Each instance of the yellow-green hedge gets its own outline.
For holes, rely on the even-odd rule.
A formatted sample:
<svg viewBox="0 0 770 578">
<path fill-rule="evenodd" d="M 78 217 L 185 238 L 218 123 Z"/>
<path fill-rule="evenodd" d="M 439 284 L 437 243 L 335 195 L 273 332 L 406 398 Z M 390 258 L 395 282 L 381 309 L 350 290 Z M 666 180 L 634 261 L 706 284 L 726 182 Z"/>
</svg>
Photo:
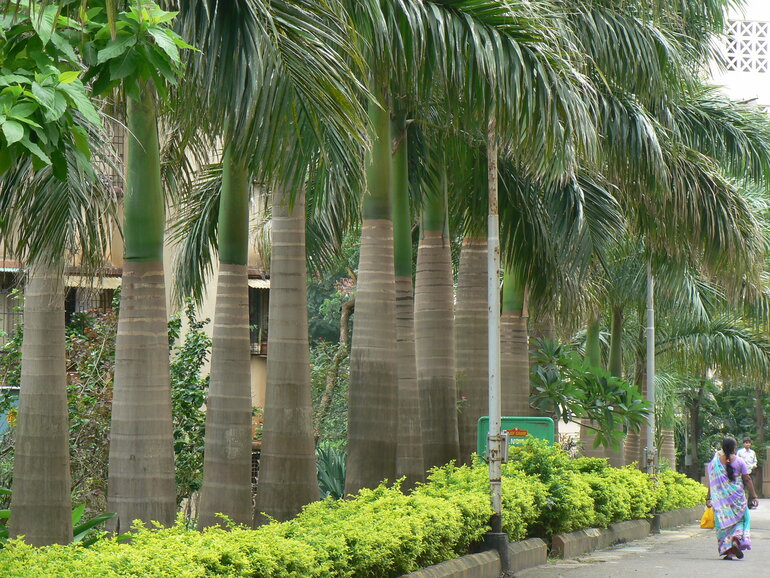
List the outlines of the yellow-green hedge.
<svg viewBox="0 0 770 578">
<path fill-rule="evenodd" d="M 255 530 L 241 528 L 198 531 L 186 529 L 181 522 L 171 529 L 137 529 L 130 544 L 106 538 L 88 549 L 75 545 L 36 549 L 16 541 L 0 552 L 0 577 L 109 577 L 114 576 L 161 577 L 247 576 L 254 577 L 382 577 L 395 576 L 467 553 L 484 535 L 491 512 L 486 464 L 458 467 L 451 464 L 434 470 L 428 481 L 406 496 L 397 485 L 366 490 L 347 500 L 325 500 L 308 506 L 290 522 L 270 524 Z M 533 439 L 511 451 L 511 462 L 503 467 L 503 527 L 514 541 L 535 535 L 548 539 L 550 535 L 593 526 L 605 526 L 618 521 L 649 516 L 654 506 L 659 511 L 700 504 L 705 500 L 705 487 L 672 471 L 662 472 L 655 483 L 644 473 L 632 467 L 611 468 L 604 459 L 571 459 L 559 448 Z"/>
</svg>

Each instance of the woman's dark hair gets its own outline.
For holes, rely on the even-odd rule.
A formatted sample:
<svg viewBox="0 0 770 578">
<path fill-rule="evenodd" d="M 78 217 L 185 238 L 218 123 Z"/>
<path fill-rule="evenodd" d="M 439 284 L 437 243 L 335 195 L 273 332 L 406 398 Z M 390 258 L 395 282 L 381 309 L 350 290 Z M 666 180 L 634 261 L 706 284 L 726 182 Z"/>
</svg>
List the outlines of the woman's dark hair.
<svg viewBox="0 0 770 578">
<path fill-rule="evenodd" d="M 737 445 L 737 441 L 732 437 L 728 436 L 723 439 L 722 444 L 722 449 L 725 455 L 726 461 L 726 467 L 727 475 L 731 482 L 735 480 L 735 475 L 731 461 L 731 457 L 735 452 Z"/>
</svg>

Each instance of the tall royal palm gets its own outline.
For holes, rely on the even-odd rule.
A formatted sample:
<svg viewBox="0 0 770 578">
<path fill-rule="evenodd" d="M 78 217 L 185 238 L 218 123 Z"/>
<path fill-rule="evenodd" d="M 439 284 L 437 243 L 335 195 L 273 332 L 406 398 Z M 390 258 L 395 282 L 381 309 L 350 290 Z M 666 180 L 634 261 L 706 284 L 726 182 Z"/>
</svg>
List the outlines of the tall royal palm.
<svg viewBox="0 0 770 578">
<path fill-rule="evenodd" d="M 98 128 L 100 120 L 79 77 L 82 65 L 68 39 L 72 33 L 84 33 L 52 5 L 30 13 L 31 6 L 7 4 L 0 30 L 4 40 L 0 48 L 1 76 L 13 70 L 13 80 L 3 79 L 5 85 L 33 85 L 51 96 L 45 102 L 26 90 L 4 94 L 6 114 L 1 120 L 0 165 L 0 237 L 6 250 L 27 264 L 24 311 L 25 323 L 11 505 L 10 534 L 36 546 L 70 542 L 72 538 L 69 455 L 69 435 L 64 338 L 64 267 L 77 252 L 83 267 L 95 266 L 103 258 L 107 244 L 106 213 L 112 202 L 95 176 L 89 151 L 101 151 L 104 144 Z M 52 29 L 33 25 L 44 17 Z"/>
<path fill-rule="evenodd" d="M 247 266 L 250 181 L 255 178 L 272 192 L 273 208 L 271 267 L 271 339 L 256 521 L 263 523 L 262 512 L 280 520 L 290 518 L 305 504 L 317 498 L 307 340 L 304 217 L 304 195 L 307 180 L 320 171 L 319 158 L 335 168 L 335 175 L 346 173 L 352 180 L 358 175 L 357 152 L 364 139 L 362 111 L 357 102 L 359 87 L 348 63 L 358 61 L 335 4 L 315 5 L 293 0 L 263 4 L 246 0 L 226 3 L 215 1 L 181 3 L 180 31 L 204 49 L 190 62 L 191 97 L 205 104 L 206 115 L 180 114 L 183 122 L 194 127 L 203 117 L 213 131 L 223 130 L 226 144 L 220 193 L 214 200 L 206 189 L 194 191 L 190 209 L 183 210 L 181 236 L 186 242 L 179 261 L 181 291 L 199 294 L 208 260 L 194 253 L 212 240 L 219 250 L 219 276 L 206 433 L 204 475 L 199 523 L 202 527 L 216 523 L 219 512 L 242 522 L 251 519 L 250 454 L 250 401 Z M 196 227 L 195 222 L 208 222 L 209 227 Z M 335 183 L 335 177 L 327 175 L 326 182 Z M 186 234 L 194 231 L 206 238 Z"/>
<path fill-rule="evenodd" d="M 174 523 L 176 501 L 165 285 L 163 262 L 165 219 L 165 201 L 162 189 L 157 118 L 160 100 L 165 96 L 167 84 L 175 83 L 181 70 L 180 50 L 189 47 L 169 27 L 170 15 L 151 2 L 141 2 L 135 6 L 132 2 L 117 14 L 117 23 L 110 34 L 95 34 L 88 47 L 91 60 L 89 74 L 96 91 L 109 92 L 120 85 L 126 98 L 126 120 L 128 132 L 124 210 L 124 266 L 117 336 L 109 460 L 108 508 L 117 514 L 111 523 L 117 532 L 127 532 L 134 520 L 155 521 L 167 526 Z M 107 18 L 110 14 L 97 13 L 96 18 Z"/>
</svg>

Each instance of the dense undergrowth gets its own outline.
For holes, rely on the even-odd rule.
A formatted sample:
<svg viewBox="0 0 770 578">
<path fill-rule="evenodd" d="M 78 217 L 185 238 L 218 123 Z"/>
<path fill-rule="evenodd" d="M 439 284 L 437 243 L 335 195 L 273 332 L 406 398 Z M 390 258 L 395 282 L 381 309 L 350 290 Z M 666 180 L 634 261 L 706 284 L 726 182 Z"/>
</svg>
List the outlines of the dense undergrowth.
<svg viewBox="0 0 770 578">
<path fill-rule="evenodd" d="M 433 471 L 427 483 L 405 495 L 397 484 L 364 491 L 347 500 L 328 499 L 308 505 L 300 515 L 286 523 L 275 522 L 255 530 L 242 528 L 210 529 L 202 533 L 187 528 L 181 519 L 175 527 L 167 529 L 137 527 L 130 544 L 105 538 L 89 548 L 75 545 L 35 549 L 16 540 L 0 553 L 0 575 L 9 577 L 88 576 L 155 576 L 198 577 L 219 575 L 265 577 L 380 577 L 395 576 L 467 553 L 486 531 L 490 512 L 486 466 L 444 466 Z M 511 450 L 511 462 L 504 466 L 504 529 L 514 541 L 535 535 L 548 539 L 550 535 L 586 527 L 603 527 L 620 520 L 649 517 L 654 507 L 657 512 L 703 503 L 706 488 L 672 471 L 662 472 L 655 481 L 633 467 L 610 468 L 605 460 L 590 458 L 572 459 L 558 448 L 533 439 Z"/>
</svg>

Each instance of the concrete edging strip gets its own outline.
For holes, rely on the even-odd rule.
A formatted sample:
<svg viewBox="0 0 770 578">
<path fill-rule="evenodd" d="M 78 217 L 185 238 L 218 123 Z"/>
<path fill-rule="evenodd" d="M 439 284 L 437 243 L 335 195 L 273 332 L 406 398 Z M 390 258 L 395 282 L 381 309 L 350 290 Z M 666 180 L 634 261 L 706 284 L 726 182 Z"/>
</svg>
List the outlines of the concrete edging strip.
<svg viewBox="0 0 770 578">
<path fill-rule="evenodd" d="M 640 539 L 649 535 L 658 522 L 658 528 L 666 529 L 697 522 L 703 513 L 703 505 L 686 508 L 681 508 L 655 515 L 656 520 L 650 519 L 639 519 L 620 522 L 610 525 L 607 529 L 591 528 L 553 536 L 551 545 L 553 554 L 564 559 L 573 558 L 594 550 L 605 548 L 620 543 Z"/>
<path fill-rule="evenodd" d="M 652 519 L 638 519 L 615 523 L 605 529 L 590 528 L 552 537 L 552 553 L 563 558 L 573 558 L 594 550 L 608 547 L 620 543 L 640 539 L 650 534 L 654 525 Z M 498 578 L 500 574 L 500 562 L 498 553 L 493 550 L 480 553 L 468 555 L 409 573 L 401 578 Z M 509 548 L 511 572 L 518 572 L 525 569 L 546 564 L 548 551 L 546 543 L 539 538 L 531 538 L 526 540 L 510 543 Z M 670 528 L 696 522 L 702 514 L 704 506 L 699 505 L 688 508 L 682 508 L 655 515 L 660 523 L 660 528 Z"/>
<path fill-rule="evenodd" d="M 498 553 L 494 551 L 487 551 L 479 554 L 468 555 L 419 570 L 406 575 L 402 578 L 499 578 L 501 571 Z M 547 563 L 547 544 L 539 538 L 531 538 L 523 541 L 514 542 L 509 545 L 510 571 L 515 572 Z"/>
</svg>

